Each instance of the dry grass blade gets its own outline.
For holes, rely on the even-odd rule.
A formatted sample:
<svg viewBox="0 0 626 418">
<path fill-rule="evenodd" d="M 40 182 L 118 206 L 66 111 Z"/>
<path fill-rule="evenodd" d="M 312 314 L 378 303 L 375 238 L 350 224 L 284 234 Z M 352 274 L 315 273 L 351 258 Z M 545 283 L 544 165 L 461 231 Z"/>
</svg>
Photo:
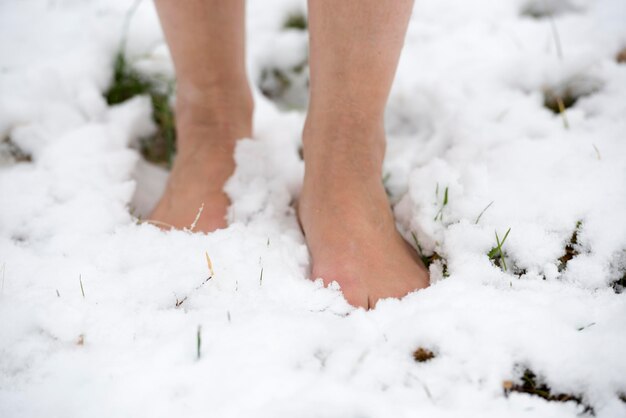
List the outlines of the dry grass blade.
<svg viewBox="0 0 626 418">
<path fill-rule="evenodd" d="M 197 225 L 197 223 L 199 220 L 204 208 L 204 203 L 202 203 L 198 211 L 194 220 L 190 226 L 188 230 L 188 232 L 193 232 L 193 231 Z"/>
<path fill-rule="evenodd" d="M 565 129 L 569 129 L 569 122 L 567 118 L 566 112 L 566 108 L 563 100 L 560 96 L 556 96 L 556 98 L 555 99 L 558 107 L 559 113 L 561 116 L 563 120 L 564 127 Z"/>
<path fill-rule="evenodd" d="M 205 256 L 206 258 L 207 264 L 210 274 L 211 277 L 214 276 L 214 272 L 211 260 L 208 254 L 208 252 L 205 252 Z"/>
<path fill-rule="evenodd" d="M 170 229 L 176 229 L 176 227 L 168 223 L 156 220 L 147 219 L 145 220 L 139 220 L 138 224 L 148 223 L 161 228 L 166 227 Z"/>
</svg>

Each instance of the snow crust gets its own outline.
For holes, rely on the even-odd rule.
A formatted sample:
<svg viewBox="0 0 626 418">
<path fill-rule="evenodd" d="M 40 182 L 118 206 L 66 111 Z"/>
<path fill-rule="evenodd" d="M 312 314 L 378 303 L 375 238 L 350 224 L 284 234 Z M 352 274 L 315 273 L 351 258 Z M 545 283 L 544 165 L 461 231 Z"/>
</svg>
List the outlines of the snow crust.
<svg viewBox="0 0 626 418">
<path fill-rule="evenodd" d="M 146 215 L 162 189 L 167 174 L 143 161 L 133 145 L 154 130 L 149 99 L 142 96 L 110 108 L 101 94 L 108 86 L 129 3 L 122 0 L 1 2 L 0 7 L 0 135 L 31 155 L 32 163 L 0 159 L 0 417 L 135 417 L 139 416 L 292 417 L 572 417 L 584 411 L 576 402 L 551 402 L 525 394 L 503 395 L 503 380 L 519 381 L 520 370 L 531 368 L 554 392 L 578 395 L 601 417 L 626 417 L 626 404 L 618 398 L 626 392 L 626 297 L 611 286 L 626 270 L 626 67 L 614 58 L 626 44 L 626 8 L 621 0 L 416 1 L 387 116 L 388 144 L 385 173 L 399 227 L 409 241 L 414 232 L 424 255 L 441 257 L 430 266 L 434 285 L 400 300 L 383 300 L 374 311 L 353 310 L 337 290 L 308 279 L 309 256 L 291 204 L 298 195 L 304 167 L 298 156 L 303 112 L 280 110 L 256 90 L 255 139 L 242 139 L 236 151 L 237 171 L 225 187 L 232 199 L 229 228 L 209 234 L 168 231 L 137 223 L 129 208 Z M 302 58 L 305 37 L 280 29 L 287 14 L 305 8 L 299 0 L 248 1 L 249 71 L 253 86 L 266 65 L 296 66 Z M 152 3 L 141 3 L 128 29 L 127 56 L 143 73 L 174 75 Z M 564 119 L 543 106 L 543 90 L 569 88 L 582 95 Z M 510 227 L 505 245 L 507 272 L 493 264 L 486 255 Z M 579 221 L 577 254 L 561 272 L 558 263 Z M 418 346 L 434 351 L 435 359 L 417 364 L 411 355 Z M 211 257 L 214 275 L 208 270 L 205 253 Z M 446 188 L 449 202 L 441 209 Z"/>
</svg>

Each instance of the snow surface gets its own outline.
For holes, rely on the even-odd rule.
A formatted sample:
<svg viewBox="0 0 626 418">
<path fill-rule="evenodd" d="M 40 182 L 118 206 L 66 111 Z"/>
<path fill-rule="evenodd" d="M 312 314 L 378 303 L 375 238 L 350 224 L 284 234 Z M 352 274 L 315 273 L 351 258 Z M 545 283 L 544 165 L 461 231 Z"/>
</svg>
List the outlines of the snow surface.
<svg viewBox="0 0 626 418">
<path fill-rule="evenodd" d="M 383 300 L 374 311 L 353 310 L 338 292 L 308 279 L 309 257 L 290 202 L 298 195 L 304 167 L 297 155 L 304 113 L 280 110 L 256 91 L 255 139 L 241 141 L 236 154 L 238 170 L 226 187 L 233 201 L 230 227 L 213 233 L 163 232 L 147 224 L 138 225 L 129 208 L 146 214 L 162 189 L 166 173 L 142 161 L 132 145 L 154 129 L 146 96 L 109 108 L 101 95 L 108 87 L 129 1 L 25 0 L 0 3 L 0 133 L 33 158 L 31 162 L 15 162 L 4 155 L 0 174 L 0 417 L 462 417 L 571 417 L 584 412 L 575 402 L 559 403 L 524 394 L 503 395 L 503 380 L 520 381 L 521 369 L 530 368 L 557 393 L 577 394 L 601 417 L 626 417 L 626 404 L 618 397 L 626 391 L 626 296 L 610 287 L 626 270 L 626 67 L 614 58 L 626 44 L 626 4 L 621 0 L 473 0 L 417 0 L 388 110 L 389 145 L 385 168 L 399 226 L 408 239 L 414 231 L 425 254 L 436 252 L 445 260 L 448 277 L 444 277 L 442 259 L 431 265 L 433 285 L 401 300 Z M 265 65 L 293 66 L 301 61 L 307 38 L 280 28 L 287 14 L 305 8 L 298 0 L 248 1 L 249 72 L 255 86 Z M 144 74 L 174 75 L 152 3 L 141 3 L 128 32 L 127 56 Z M 565 89 L 585 94 L 567 113 L 569 130 L 561 117 L 542 106 L 544 88 Z M 508 228 L 506 273 L 485 256 Z M 577 257 L 560 273 L 558 263 L 579 220 Z M 419 346 L 435 351 L 435 359 L 417 364 L 411 354 Z M 204 252 L 212 259 L 214 277 L 202 285 L 209 274 Z M 450 199 L 435 222 L 446 187 Z M 201 336 L 201 358 L 197 358 L 197 335 Z M 531 17 L 539 11 L 553 16 Z"/>
</svg>

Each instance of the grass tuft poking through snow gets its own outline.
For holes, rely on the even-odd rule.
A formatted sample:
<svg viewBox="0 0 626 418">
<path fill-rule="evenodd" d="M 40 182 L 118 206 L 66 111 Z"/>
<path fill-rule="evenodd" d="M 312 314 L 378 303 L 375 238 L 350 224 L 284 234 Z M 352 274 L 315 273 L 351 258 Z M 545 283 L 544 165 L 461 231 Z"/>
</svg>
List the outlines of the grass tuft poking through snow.
<svg viewBox="0 0 626 418">
<path fill-rule="evenodd" d="M 143 1 L 134 14 L 131 31 L 120 30 L 133 0 L 47 1 L 2 2 L 0 14 L 0 153 L 7 156 L 0 172 L 0 281 L 0 341 L 0 417 L 206 416 L 274 418 L 310 416 L 571 418 L 590 404 L 598 418 L 626 417 L 626 307 L 623 290 L 626 285 L 626 190 L 625 166 L 626 62 L 623 0 L 553 0 L 416 2 L 386 113 L 387 143 L 382 181 L 391 193 L 396 224 L 431 271 L 432 285 L 398 300 L 382 300 L 373 311 L 350 308 L 337 287 L 309 280 L 312 261 L 293 206 L 301 192 L 305 166 L 298 156 L 307 98 L 307 35 L 302 18 L 282 27 L 290 12 L 306 10 L 304 0 L 251 0 L 246 4 L 247 41 L 246 61 L 255 100 L 254 139 L 239 141 L 235 154 L 237 169 L 226 190 L 232 203 L 228 227 L 211 233 L 162 229 L 145 220 L 166 182 L 167 173 L 139 158 L 141 141 L 155 132 L 154 120 L 174 137 L 170 92 L 174 67 L 152 2 Z M 5 150 L 13 145 L 31 157 L 31 163 L 19 163 Z M 165 166 L 173 154 L 173 148 L 150 149 Z M 528 4 L 537 19 L 519 13 Z M 563 108 L 571 129 L 562 129 Z M 560 54 L 551 24 L 559 30 Z"/>
<path fill-rule="evenodd" d="M 538 377 L 536 373 L 529 369 L 525 368 L 520 378 L 521 384 L 510 380 L 505 380 L 503 383 L 504 394 L 508 397 L 511 393 L 522 393 L 540 397 L 548 401 L 555 402 L 574 402 L 582 407 L 582 414 L 596 415 L 593 407 L 585 403 L 580 395 L 576 395 L 563 393 L 553 393 L 550 387 Z"/>
<path fill-rule="evenodd" d="M 115 56 L 113 67 L 113 78 L 109 87 L 104 96 L 109 105 L 120 104 L 136 96 L 145 95 L 150 96 L 152 107 L 152 118 L 157 128 L 156 132 L 151 136 L 141 139 L 141 153 L 148 161 L 164 165 L 170 169 L 175 153 L 175 141 L 176 137 L 174 113 L 170 103 L 170 99 L 174 90 L 172 81 L 146 76 L 135 69 L 128 61 L 126 55 L 126 45 L 130 24 L 142 0 L 137 0 L 132 4 L 125 17 L 123 31 L 119 48 Z"/>
<path fill-rule="evenodd" d="M 415 233 L 411 230 L 411 235 L 416 249 L 422 261 L 428 269 L 432 263 L 439 262 L 442 267 L 443 276 L 448 278 L 449 274 L 447 268 L 447 263 L 437 252 L 433 252 L 430 256 L 426 256 L 423 250 L 418 241 Z"/>
<path fill-rule="evenodd" d="M 506 254 L 502 248 L 511 230 L 509 227 L 501 241 L 499 237 L 497 231 L 495 231 L 496 245 L 488 253 L 488 257 L 496 266 L 501 267 L 503 271 L 507 271 L 506 259 Z"/>
<path fill-rule="evenodd" d="M 132 67 L 125 56 L 125 51 L 119 50 L 115 58 L 113 79 L 109 88 L 104 95 L 109 105 L 120 104 L 136 96 L 146 95 L 150 97 L 152 105 L 152 117 L 157 129 L 155 134 L 141 140 L 141 153 L 149 161 L 171 167 L 176 150 L 175 145 L 176 134 L 174 113 L 170 103 L 170 99 L 173 89 L 173 84 L 147 77 L 140 73 Z"/>
<path fill-rule="evenodd" d="M 263 95 L 284 110 L 292 110 L 303 111 L 307 108 L 308 100 L 309 74 L 307 25 L 307 18 L 305 12 L 296 6 L 287 14 L 280 31 L 271 44 L 273 48 L 278 48 L 284 51 L 284 55 L 279 59 L 271 59 L 263 63 L 259 72 L 256 84 Z"/>
<path fill-rule="evenodd" d="M 442 204 L 439 210 L 435 216 L 434 219 L 435 221 L 440 220 L 438 221 L 443 221 L 443 211 L 448 204 L 448 187 L 446 186 L 443 199 Z M 438 192 L 439 188 L 437 184 L 436 195 L 438 198 Z"/>
<path fill-rule="evenodd" d="M 565 248 L 565 253 L 559 259 L 558 271 L 561 272 L 565 270 L 569 261 L 575 257 L 580 254 L 578 246 L 578 235 L 581 229 L 582 225 L 582 221 L 577 221 L 576 226 L 572 234 L 570 239 Z"/>
<path fill-rule="evenodd" d="M 308 24 L 306 15 L 300 11 L 293 11 L 288 15 L 283 24 L 283 29 L 292 29 L 306 31 L 308 28 Z"/>
<path fill-rule="evenodd" d="M 577 76 L 565 81 L 559 85 L 547 87 L 543 88 L 544 107 L 561 116 L 563 120 L 564 129 L 570 129 L 570 124 L 567 115 L 567 110 L 575 105 L 580 99 L 591 95 L 598 92 L 602 86 L 599 80 L 586 76 Z"/>
</svg>

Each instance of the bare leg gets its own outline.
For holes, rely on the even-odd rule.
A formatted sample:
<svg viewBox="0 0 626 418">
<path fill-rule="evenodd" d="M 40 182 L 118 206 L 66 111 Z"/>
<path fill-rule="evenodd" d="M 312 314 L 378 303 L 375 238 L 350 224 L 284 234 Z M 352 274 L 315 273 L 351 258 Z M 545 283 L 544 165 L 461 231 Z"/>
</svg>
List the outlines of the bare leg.
<svg viewBox="0 0 626 418">
<path fill-rule="evenodd" d="M 386 297 L 400 297 L 415 289 L 427 287 L 429 280 L 427 271 L 415 253 L 397 231 L 382 182 L 382 166 L 385 149 L 383 115 L 390 88 L 394 77 L 412 6 L 412 0 L 383 1 L 379 0 L 310 0 L 309 7 L 311 81 L 311 100 L 303 137 L 306 171 L 299 209 L 300 217 L 312 257 L 312 272 L 314 277 L 322 277 L 325 282 L 338 281 L 348 302 L 356 306 L 373 307 L 378 299 Z"/>
<path fill-rule="evenodd" d="M 226 226 L 225 216 L 229 201 L 222 188 L 234 169 L 233 150 L 237 139 L 251 136 L 253 103 L 245 71 L 245 5 L 243 0 L 157 0 L 156 5 L 174 63 L 177 77 L 176 115 L 177 131 L 177 155 L 166 190 L 150 218 L 178 228 L 191 226 L 201 205 L 205 207 L 195 229 L 207 232 Z"/>
</svg>

